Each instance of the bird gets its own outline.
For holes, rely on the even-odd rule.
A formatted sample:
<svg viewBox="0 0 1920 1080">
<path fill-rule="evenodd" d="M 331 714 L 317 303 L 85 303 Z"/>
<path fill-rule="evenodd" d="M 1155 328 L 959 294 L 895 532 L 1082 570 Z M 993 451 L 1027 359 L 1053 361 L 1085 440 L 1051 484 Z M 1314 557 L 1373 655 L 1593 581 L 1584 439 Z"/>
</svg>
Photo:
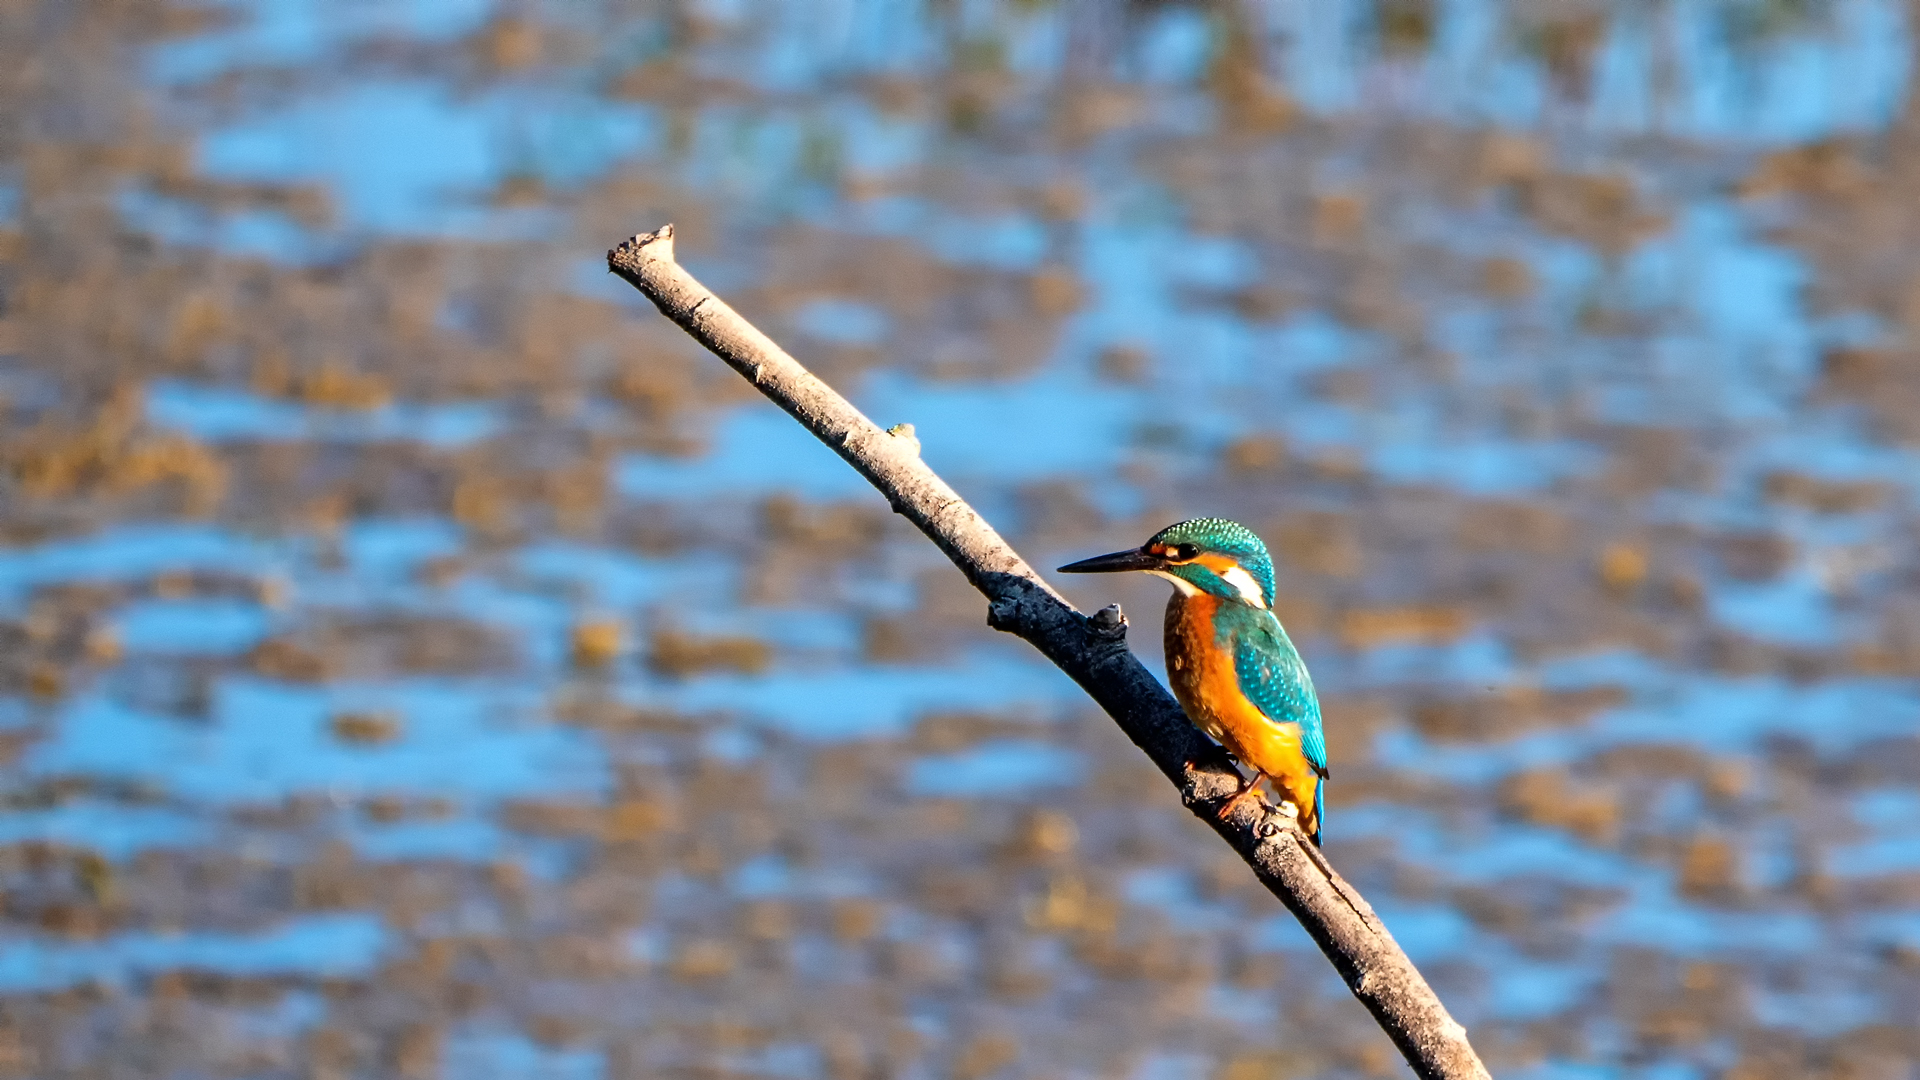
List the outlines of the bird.
<svg viewBox="0 0 1920 1080">
<path fill-rule="evenodd" d="M 1169 684 L 1190 720 L 1254 773 L 1217 814 L 1223 818 L 1266 779 L 1316 848 L 1320 846 L 1328 757 L 1319 702 L 1305 664 L 1274 612 L 1274 570 L 1267 547 L 1253 531 L 1234 521 L 1208 517 L 1183 521 L 1162 529 L 1138 548 L 1082 560 L 1058 568 L 1061 573 L 1145 572 L 1168 580 L 1175 586 L 1166 611 L 1164 637 Z"/>
</svg>

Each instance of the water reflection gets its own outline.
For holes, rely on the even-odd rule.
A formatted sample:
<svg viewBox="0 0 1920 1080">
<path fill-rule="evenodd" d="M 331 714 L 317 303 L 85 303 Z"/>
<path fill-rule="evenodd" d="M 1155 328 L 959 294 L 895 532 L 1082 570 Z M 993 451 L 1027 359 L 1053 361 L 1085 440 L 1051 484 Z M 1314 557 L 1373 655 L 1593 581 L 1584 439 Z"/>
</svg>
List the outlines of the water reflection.
<svg viewBox="0 0 1920 1080">
<path fill-rule="evenodd" d="M 0 753 L 1 1073 L 60 1076 L 141 1051 L 155 1070 L 203 1075 L 1379 1075 L 1395 1056 L 1300 933 L 1055 670 L 983 628 L 981 601 L 842 464 L 607 277 L 594 253 L 633 229 L 678 220 L 689 265 L 884 423 L 913 422 L 929 459 L 1043 566 L 1203 511 L 1254 522 L 1277 551 L 1283 614 L 1327 692 L 1336 774 L 1327 839 L 1505 1076 L 1897 1075 L 1911 1063 L 1920 650 L 1911 537 L 1920 495 L 1913 426 L 1906 236 L 1909 16 L 1888 0 L 1531 6 L 1480 0 L 1178 4 L 660 3 L 535 9 L 481 2 L 319 4 L 278 0 L 50 17 L 0 37 L 0 49 L 62 59 L 62 79 L 6 84 L 19 133 L 0 148 Z M 1159 586 L 1100 582 L 1133 613 L 1135 646 L 1153 659 Z"/>
<path fill-rule="evenodd" d="M 314 917 L 286 924 L 267 934 L 244 936 L 214 933 L 183 935 L 129 934 L 97 942 L 39 942 L 16 939 L 7 943 L 5 964 L 0 966 L 0 985 L 13 992 L 57 990 L 77 985 L 126 983 L 134 978 L 172 970 L 206 970 L 245 976 L 295 974 L 329 977 L 362 976 L 371 971 L 387 937 L 378 919 L 360 915 Z"/>
</svg>

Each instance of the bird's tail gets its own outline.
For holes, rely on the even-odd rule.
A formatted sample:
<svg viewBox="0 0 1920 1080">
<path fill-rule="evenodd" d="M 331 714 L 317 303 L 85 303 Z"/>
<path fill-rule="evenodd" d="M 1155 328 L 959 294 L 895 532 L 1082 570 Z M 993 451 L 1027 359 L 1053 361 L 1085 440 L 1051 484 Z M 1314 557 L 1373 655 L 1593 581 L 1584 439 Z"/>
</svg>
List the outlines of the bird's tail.
<svg viewBox="0 0 1920 1080">
<path fill-rule="evenodd" d="M 1321 847 L 1321 828 L 1323 820 L 1325 779 L 1315 784 L 1313 815 L 1309 836 L 1316 847 Z"/>
</svg>

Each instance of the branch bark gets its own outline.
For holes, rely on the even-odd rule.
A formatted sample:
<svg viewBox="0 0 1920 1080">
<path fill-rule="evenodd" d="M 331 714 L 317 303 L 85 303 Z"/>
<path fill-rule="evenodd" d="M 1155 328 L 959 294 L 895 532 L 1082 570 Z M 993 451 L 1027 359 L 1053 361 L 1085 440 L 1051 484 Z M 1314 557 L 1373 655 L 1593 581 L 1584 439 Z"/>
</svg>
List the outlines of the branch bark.
<svg viewBox="0 0 1920 1080">
<path fill-rule="evenodd" d="M 636 236 L 608 252 L 608 267 L 649 298 L 664 314 L 747 379 L 851 465 L 939 547 L 989 601 L 988 625 L 1027 640 L 1083 688 L 1181 791 L 1183 803 L 1245 858 L 1263 884 L 1293 913 L 1421 1078 L 1485 1080 L 1490 1077 L 1465 1035 L 1362 896 L 1338 875 L 1290 819 L 1262 799 L 1245 799 L 1225 821 L 1215 814 L 1240 785 L 1240 774 L 1226 754 L 1193 726 L 1168 692 L 1126 647 L 1126 621 L 1115 606 L 1085 617 L 1046 584 L 976 511 L 922 461 L 910 426 L 883 430 L 702 285 L 675 261 L 671 226 Z"/>
</svg>

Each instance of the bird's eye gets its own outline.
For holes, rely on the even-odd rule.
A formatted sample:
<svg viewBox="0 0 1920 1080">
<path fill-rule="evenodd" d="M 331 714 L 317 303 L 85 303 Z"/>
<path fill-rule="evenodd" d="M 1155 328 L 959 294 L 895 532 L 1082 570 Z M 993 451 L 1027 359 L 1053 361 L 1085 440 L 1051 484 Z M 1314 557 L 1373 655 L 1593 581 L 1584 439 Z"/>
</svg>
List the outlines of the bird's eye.
<svg viewBox="0 0 1920 1080">
<path fill-rule="evenodd" d="M 1183 562 L 1191 561 L 1199 555 L 1198 546 L 1190 543 L 1185 543 L 1177 546 L 1173 553 L 1177 560 Z"/>
</svg>

